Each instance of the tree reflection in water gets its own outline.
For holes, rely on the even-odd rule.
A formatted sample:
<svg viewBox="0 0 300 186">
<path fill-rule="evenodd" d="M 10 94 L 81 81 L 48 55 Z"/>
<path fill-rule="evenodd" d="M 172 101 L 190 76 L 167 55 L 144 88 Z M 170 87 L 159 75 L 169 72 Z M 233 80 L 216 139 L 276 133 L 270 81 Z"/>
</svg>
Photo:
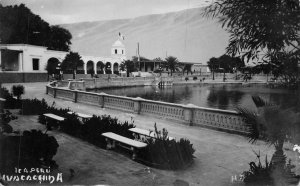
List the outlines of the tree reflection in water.
<svg viewBox="0 0 300 186">
<path fill-rule="evenodd" d="M 292 107 L 300 111 L 300 91 L 295 91 L 268 87 L 265 85 L 249 85 L 245 86 L 238 84 L 217 84 L 213 85 L 209 84 L 197 84 L 193 85 L 175 85 L 171 87 L 165 87 L 161 88 L 153 86 L 128 87 L 112 88 L 95 90 L 92 92 L 104 92 L 108 94 L 132 97 L 141 97 L 145 99 L 161 101 L 182 104 L 193 104 L 202 107 L 206 107 L 222 109 L 233 110 L 239 106 L 247 107 L 249 109 L 255 109 L 255 106 L 251 98 L 253 96 L 259 96 L 266 100 L 280 105 L 284 108 L 288 108 Z"/>
<path fill-rule="evenodd" d="M 244 93 L 240 91 L 236 90 L 228 90 L 227 86 L 226 85 L 220 86 L 216 86 L 212 85 L 210 88 L 209 94 L 207 98 L 207 103 L 209 106 L 210 107 L 228 110 L 226 109 L 231 109 L 230 105 L 237 105 L 241 102 L 240 101 L 244 95 Z"/>
</svg>

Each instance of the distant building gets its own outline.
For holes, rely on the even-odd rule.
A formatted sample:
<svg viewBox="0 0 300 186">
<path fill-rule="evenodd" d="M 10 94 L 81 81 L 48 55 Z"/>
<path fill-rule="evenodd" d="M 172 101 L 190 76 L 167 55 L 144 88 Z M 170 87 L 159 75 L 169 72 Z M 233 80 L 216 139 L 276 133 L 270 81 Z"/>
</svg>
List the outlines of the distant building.
<svg viewBox="0 0 300 186">
<path fill-rule="evenodd" d="M 160 69 L 160 67 L 163 67 L 165 62 L 166 61 L 158 61 L 150 60 L 148 61 L 141 61 L 138 65 L 141 72 L 153 72 Z M 182 62 L 180 62 L 186 65 L 185 70 L 185 71 L 188 70 L 188 71 L 194 73 L 192 72 L 203 73 L 210 72 L 210 71 L 207 65 L 203 65 L 202 63 Z M 167 69 L 162 69 L 165 70 Z"/>
<path fill-rule="evenodd" d="M 62 62 L 68 52 L 57 51 L 53 50 L 48 50 L 47 47 L 39 46 L 24 44 L 0 44 L 0 72 L 12 72 L 35 73 L 46 73 L 45 69 L 48 62 L 56 61 Z M 86 75 L 91 69 L 96 74 L 101 72 L 106 73 L 118 73 L 120 65 L 126 58 L 126 52 L 124 44 L 118 39 L 118 40 L 114 42 L 111 48 L 111 57 L 82 56 L 82 58 L 84 65 L 78 68 Z M 102 70 L 101 68 L 101 63 L 105 64 Z"/>
</svg>

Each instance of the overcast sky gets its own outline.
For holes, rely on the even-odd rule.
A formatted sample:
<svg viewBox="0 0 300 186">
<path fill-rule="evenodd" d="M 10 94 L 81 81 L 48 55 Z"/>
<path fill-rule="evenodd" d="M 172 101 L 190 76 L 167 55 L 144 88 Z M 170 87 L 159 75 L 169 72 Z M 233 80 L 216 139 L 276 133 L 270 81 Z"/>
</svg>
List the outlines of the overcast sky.
<svg viewBox="0 0 300 186">
<path fill-rule="evenodd" d="M 51 24 L 58 24 L 100 20 L 117 19 L 137 17 L 143 15 L 164 13 L 167 12 L 177 11 L 185 9 L 198 7 L 207 5 L 210 0 L 0 0 L 3 6 L 23 3 L 32 10 L 32 12 L 41 16 L 45 20 Z"/>
</svg>

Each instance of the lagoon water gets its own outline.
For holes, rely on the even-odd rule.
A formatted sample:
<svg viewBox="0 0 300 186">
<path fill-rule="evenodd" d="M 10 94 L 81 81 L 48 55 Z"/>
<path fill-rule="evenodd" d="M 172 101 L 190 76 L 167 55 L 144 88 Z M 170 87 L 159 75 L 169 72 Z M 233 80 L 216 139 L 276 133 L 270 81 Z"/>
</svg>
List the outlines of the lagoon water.
<svg viewBox="0 0 300 186">
<path fill-rule="evenodd" d="M 255 84 L 248 85 L 234 84 L 192 84 L 188 85 L 175 85 L 172 87 L 165 87 L 161 88 L 153 86 L 135 87 L 110 88 L 95 90 L 92 92 L 104 92 L 108 94 L 132 97 L 140 97 L 145 99 L 156 100 L 173 103 L 186 104 L 190 103 L 198 106 L 205 107 L 229 110 L 234 110 L 238 107 L 246 107 L 249 109 L 256 109 L 250 96 L 260 96 L 269 102 L 272 102 L 280 105 L 285 108 L 293 108 L 300 111 L 300 98 L 299 91 L 288 90 L 281 88 L 271 88 L 265 85 Z"/>
</svg>

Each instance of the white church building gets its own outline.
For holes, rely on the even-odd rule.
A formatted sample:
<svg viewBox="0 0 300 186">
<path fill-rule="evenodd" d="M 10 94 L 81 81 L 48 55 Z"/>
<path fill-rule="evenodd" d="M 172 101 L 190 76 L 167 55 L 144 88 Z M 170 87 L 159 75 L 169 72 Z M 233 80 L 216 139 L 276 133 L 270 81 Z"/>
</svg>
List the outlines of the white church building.
<svg viewBox="0 0 300 186">
<path fill-rule="evenodd" d="M 45 69 L 48 62 L 55 61 L 62 62 L 68 52 L 57 51 L 53 50 L 47 50 L 47 47 L 39 46 L 24 44 L 0 44 L 0 73 L 10 72 L 29 73 L 48 73 Z M 111 56 L 107 57 L 97 56 L 85 56 L 81 55 L 84 65 L 78 69 L 83 71 L 87 75 L 91 69 L 95 74 L 100 73 L 109 73 L 111 74 L 119 72 L 120 65 L 126 58 L 126 53 L 125 46 L 119 38 L 113 44 L 111 48 Z"/>
</svg>

